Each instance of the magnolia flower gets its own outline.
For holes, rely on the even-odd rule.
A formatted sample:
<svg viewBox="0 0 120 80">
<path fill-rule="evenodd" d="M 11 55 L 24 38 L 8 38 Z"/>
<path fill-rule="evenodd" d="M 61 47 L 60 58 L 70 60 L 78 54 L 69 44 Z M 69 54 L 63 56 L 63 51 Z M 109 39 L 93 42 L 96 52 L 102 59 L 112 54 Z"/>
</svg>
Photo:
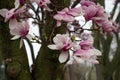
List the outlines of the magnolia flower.
<svg viewBox="0 0 120 80">
<path fill-rule="evenodd" d="M 112 22 L 111 22 L 107 20 L 103 22 L 102 26 L 103 32 L 113 33 L 111 32 L 115 31 L 115 27 L 113 26 Z"/>
<path fill-rule="evenodd" d="M 71 22 L 75 20 L 73 16 L 68 14 L 69 9 L 67 8 L 62 9 L 64 10 L 58 11 L 56 15 L 54 15 L 54 19 L 58 20 L 57 21 L 57 26 L 60 26 L 61 25 L 61 21 L 67 22 Z"/>
<path fill-rule="evenodd" d="M 54 15 L 54 19 L 58 20 L 57 21 L 57 26 L 60 26 L 62 21 L 67 22 L 71 22 L 75 20 L 75 18 L 74 17 L 82 15 L 82 11 L 81 7 L 77 7 L 79 8 L 71 8 L 73 9 L 64 8 L 63 10 L 56 12 L 58 13 Z"/>
<path fill-rule="evenodd" d="M 50 8 L 48 8 L 47 4 L 50 4 L 52 2 L 49 0 L 31 0 L 29 1 L 37 3 L 39 7 L 42 7 L 49 11 L 51 11 Z"/>
<path fill-rule="evenodd" d="M 20 47 L 22 47 L 23 41 L 23 40 L 26 36 L 27 38 L 32 37 L 28 34 L 29 30 L 29 26 L 28 23 L 24 21 L 20 22 L 16 22 L 18 21 L 15 19 L 13 21 L 12 19 L 11 25 L 13 22 L 13 25 L 9 26 L 10 30 L 10 34 L 14 36 L 15 37 L 11 38 L 11 40 L 15 40 L 16 39 L 21 38 L 20 43 Z"/>
<path fill-rule="evenodd" d="M 65 62 L 68 58 L 68 51 L 73 45 L 73 44 L 69 36 L 65 34 L 61 35 L 62 34 L 57 34 L 53 39 L 53 41 L 55 44 L 48 45 L 49 48 L 53 50 L 60 50 L 61 52 L 59 56 L 59 60 L 61 64 L 62 63 Z"/>
<path fill-rule="evenodd" d="M 13 19 L 17 17 L 15 16 L 19 13 L 25 12 L 24 11 L 24 7 L 23 7 L 19 9 L 18 8 L 20 5 L 20 1 L 19 0 L 15 0 L 15 4 L 14 2 L 15 8 L 10 9 L 12 10 L 5 9 L 1 9 L 0 11 L 0 15 L 4 17 L 5 17 L 5 21 L 6 23 L 9 19 Z"/>
<path fill-rule="evenodd" d="M 80 16 L 84 14 L 81 7 L 76 7 L 78 8 L 73 8 L 69 9 L 68 15 L 69 14 L 75 17 L 78 16 Z"/>
<path fill-rule="evenodd" d="M 101 54 L 101 52 L 93 47 L 93 40 L 83 40 L 85 41 L 81 41 L 80 46 L 80 48 L 78 50 L 74 51 L 74 56 L 78 58 L 76 58 L 75 58 L 77 62 L 77 59 L 79 60 L 79 59 L 87 61 L 92 63 L 96 64 L 100 63 L 96 60 L 98 55 L 99 57 Z"/>
<path fill-rule="evenodd" d="M 88 20 L 92 20 L 98 24 L 101 24 L 101 21 L 106 20 L 108 18 L 106 14 L 105 15 L 105 11 L 103 7 L 98 4 L 97 6 L 94 2 L 90 1 L 81 1 L 80 3 L 83 10 L 85 14 L 84 15 L 85 18 L 88 22 Z"/>
<path fill-rule="evenodd" d="M 105 13 L 105 11 L 103 7 L 98 4 L 97 6 L 94 2 L 88 1 L 81 1 L 80 3 L 85 14 L 84 15 L 84 16 L 87 21 L 91 20 L 99 26 L 100 26 L 103 32 L 107 32 L 110 33 L 114 31 L 114 28 L 112 24 L 108 19 L 108 17 Z"/>
<path fill-rule="evenodd" d="M 92 17 L 96 16 L 98 10 L 97 6 L 94 2 L 88 1 L 81 1 L 80 3 L 82 7 L 82 9 L 83 9 L 85 14 L 84 15 L 84 16 L 87 21 L 90 20 L 91 20 Z"/>
<path fill-rule="evenodd" d="M 106 15 L 103 7 L 99 5 L 97 5 L 96 8 L 98 9 L 96 15 L 90 19 L 94 21 L 92 22 L 95 22 L 97 25 L 102 26 L 102 23 L 107 20 L 108 20 L 108 16 Z"/>
</svg>

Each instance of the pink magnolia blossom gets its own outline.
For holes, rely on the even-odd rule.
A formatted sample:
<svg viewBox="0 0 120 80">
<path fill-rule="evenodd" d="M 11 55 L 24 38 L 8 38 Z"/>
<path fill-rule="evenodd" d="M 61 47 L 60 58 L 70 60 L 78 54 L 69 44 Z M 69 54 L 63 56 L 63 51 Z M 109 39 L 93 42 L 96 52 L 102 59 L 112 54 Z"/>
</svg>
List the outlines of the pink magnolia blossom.
<svg viewBox="0 0 120 80">
<path fill-rule="evenodd" d="M 59 11 L 58 12 L 55 16 L 54 14 L 54 19 L 58 20 L 57 21 L 57 26 L 60 26 L 61 25 L 61 21 L 67 22 L 71 22 L 75 20 L 73 16 L 68 14 L 69 10 L 68 8 L 64 8 L 63 10 Z"/>
<path fill-rule="evenodd" d="M 94 20 L 92 18 L 96 17 L 97 18 L 101 18 L 99 19 L 104 18 L 105 20 L 105 15 L 103 7 L 99 5 L 97 5 L 93 2 L 89 1 L 81 1 L 80 3 L 82 7 L 82 9 L 83 9 L 85 14 L 84 15 L 84 16 L 87 21 L 90 20 Z"/>
<path fill-rule="evenodd" d="M 106 15 L 103 7 L 99 5 L 97 5 L 96 8 L 98 9 L 96 15 L 90 19 L 94 21 L 93 22 L 97 23 L 97 25 L 101 26 L 104 21 L 108 20 L 108 16 Z"/>
<path fill-rule="evenodd" d="M 84 16 L 87 21 L 90 20 L 91 20 L 91 18 L 95 16 L 97 12 L 97 8 L 94 6 L 92 5 L 88 7 L 84 6 L 83 7 L 83 8 L 85 12 L 84 11 L 85 15 Z"/>
<path fill-rule="evenodd" d="M 51 3 L 51 1 L 49 0 L 29 0 L 32 2 L 36 2 L 40 8 L 41 7 L 42 7 L 49 11 L 51 11 L 51 10 L 47 5 Z"/>
<path fill-rule="evenodd" d="M 12 20 L 11 21 L 11 25 L 9 26 L 10 30 L 10 34 L 14 36 L 15 37 L 11 38 L 11 40 L 15 40 L 16 39 L 21 38 L 20 44 L 20 48 L 22 46 L 23 42 L 22 40 L 26 37 L 30 38 L 29 37 L 31 36 L 27 33 L 29 32 L 29 27 L 28 23 L 24 21 L 20 22 L 19 21 L 18 23 L 16 19 Z M 13 24 L 12 25 L 12 23 L 13 23 Z"/>
<path fill-rule="evenodd" d="M 63 10 L 56 12 L 58 13 L 54 15 L 54 19 L 58 20 L 57 21 L 57 26 L 60 26 L 62 21 L 67 22 L 71 22 L 75 20 L 74 16 L 75 17 L 81 15 L 82 15 L 82 11 L 81 7 L 77 7 L 79 8 L 71 8 L 73 9 L 64 8 Z"/>
<path fill-rule="evenodd" d="M 112 24 L 108 19 L 108 17 L 105 13 L 105 11 L 103 7 L 98 4 L 97 6 L 94 2 L 88 1 L 81 1 L 80 3 L 85 14 L 84 15 L 84 16 L 87 21 L 91 20 L 99 26 L 100 26 L 103 32 L 113 33 L 111 32 L 113 32 L 115 28 L 113 27 L 114 26 L 110 24 Z"/>
<path fill-rule="evenodd" d="M 61 63 L 65 62 L 68 58 L 68 51 L 73 45 L 72 41 L 71 40 L 68 35 L 64 34 L 63 35 L 59 34 L 57 34 L 53 39 L 53 41 L 55 44 L 48 45 L 49 48 L 53 50 L 60 50 L 61 52 L 60 57 L 59 55 L 59 59 L 60 63 Z"/>
<path fill-rule="evenodd" d="M 85 18 L 88 22 L 88 20 L 92 20 L 98 24 L 100 25 L 102 22 L 103 21 L 109 18 L 107 16 L 105 13 L 105 11 L 103 7 L 98 4 L 97 6 L 94 2 L 90 1 L 81 1 L 80 3 L 85 14 L 84 15 Z"/>
<path fill-rule="evenodd" d="M 78 16 L 79 16 L 83 15 L 83 11 L 81 7 L 75 7 L 77 8 L 73 8 L 69 9 L 68 15 L 69 14 L 75 17 Z"/>
<path fill-rule="evenodd" d="M 80 44 L 80 48 L 74 52 L 74 56 L 78 58 L 75 58 L 77 62 L 77 59 L 79 59 L 87 61 L 92 63 L 96 64 L 100 63 L 96 60 L 98 55 L 99 57 L 101 54 L 101 52 L 93 47 L 93 40 L 83 40 L 85 41 L 81 41 Z"/>
<path fill-rule="evenodd" d="M 24 11 L 24 7 L 23 7 L 19 9 L 18 8 L 20 5 L 20 1 L 19 0 L 15 0 L 15 4 L 14 2 L 15 8 L 10 9 L 12 10 L 5 9 L 1 9 L 0 11 L 0 15 L 4 17 L 5 17 L 5 22 L 9 20 L 9 19 L 13 19 L 17 17 L 15 16 L 19 13 L 25 12 Z"/>
<path fill-rule="evenodd" d="M 112 33 L 115 31 L 115 28 L 111 21 L 106 20 L 106 22 L 105 20 L 102 24 L 102 28 L 103 32 L 107 32 L 111 34 Z"/>
</svg>

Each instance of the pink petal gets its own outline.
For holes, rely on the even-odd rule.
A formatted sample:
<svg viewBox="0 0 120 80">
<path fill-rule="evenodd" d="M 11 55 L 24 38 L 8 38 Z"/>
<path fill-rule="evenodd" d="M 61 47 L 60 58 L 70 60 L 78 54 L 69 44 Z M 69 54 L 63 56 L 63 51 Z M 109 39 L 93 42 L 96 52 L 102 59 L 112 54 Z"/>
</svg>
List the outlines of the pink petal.
<svg viewBox="0 0 120 80">
<path fill-rule="evenodd" d="M 81 3 L 80 4 L 83 6 L 85 6 L 96 5 L 94 2 L 90 1 L 87 1 L 83 0 L 79 2 Z"/>
<path fill-rule="evenodd" d="M 95 6 L 92 5 L 88 7 L 84 7 L 85 12 L 85 16 L 86 20 L 90 20 L 91 18 L 95 16 L 98 10 Z"/>
<path fill-rule="evenodd" d="M 75 20 L 75 18 L 73 16 L 65 14 L 63 17 L 63 21 L 67 22 L 71 22 Z"/>
<path fill-rule="evenodd" d="M 76 51 L 75 50 L 74 55 L 79 57 L 84 56 L 85 56 L 89 55 L 89 50 L 84 50 L 80 49 Z"/>
<path fill-rule="evenodd" d="M 19 25 L 17 28 L 19 33 L 21 36 L 22 37 L 24 38 L 24 36 L 25 38 L 29 31 L 29 26 L 27 22 L 23 21 L 22 24 L 20 21 L 18 25 Z"/>
<path fill-rule="evenodd" d="M 70 14 L 73 16 L 79 16 L 83 14 L 83 12 L 81 8 L 82 7 L 77 7 L 79 8 L 75 8 L 69 9 L 71 10 L 67 13 Z"/>
<path fill-rule="evenodd" d="M 61 26 L 61 21 L 57 21 L 57 25 L 58 27 Z"/>
<path fill-rule="evenodd" d="M 91 49 L 93 46 L 93 40 L 85 40 L 80 42 L 81 49 L 86 50 Z"/>
<path fill-rule="evenodd" d="M 68 43 L 70 39 L 68 36 L 68 35 L 63 34 L 65 35 L 57 34 L 56 37 L 53 38 L 54 43 L 56 44 L 60 43 L 64 44 L 68 44 Z"/>
<path fill-rule="evenodd" d="M 59 20 L 59 21 L 63 20 L 63 15 L 59 14 L 55 14 L 57 15 L 54 15 L 54 19 Z"/>
<path fill-rule="evenodd" d="M 16 19 L 11 19 L 9 22 L 9 28 L 12 29 L 13 29 L 18 26 L 18 23 Z"/>
<path fill-rule="evenodd" d="M 15 10 L 17 9 L 14 8 L 10 10 L 6 13 L 6 15 L 5 22 L 12 18 L 15 14 Z"/>
<path fill-rule="evenodd" d="M 60 63 L 63 63 L 67 61 L 69 54 L 68 56 L 68 52 L 63 52 L 65 51 L 61 52 L 60 56 L 59 54 L 59 59 Z"/>
<path fill-rule="evenodd" d="M 62 12 L 68 12 L 69 10 L 67 7 L 63 9 Z"/>
<path fill-rule="evenodd" d="M 64 37 L 60 34 L 57 34 L 53 39 L 54 43 L 56 44 L 61 42 L 63 38 Z"/>
<path fill-rule="evenodd" d="M 67 8 L 62 9 L 64 10 L 58 11 L 58 14 L 66 14 L 67 11 L 68 13 L 69 9 Z"/>
</svg>

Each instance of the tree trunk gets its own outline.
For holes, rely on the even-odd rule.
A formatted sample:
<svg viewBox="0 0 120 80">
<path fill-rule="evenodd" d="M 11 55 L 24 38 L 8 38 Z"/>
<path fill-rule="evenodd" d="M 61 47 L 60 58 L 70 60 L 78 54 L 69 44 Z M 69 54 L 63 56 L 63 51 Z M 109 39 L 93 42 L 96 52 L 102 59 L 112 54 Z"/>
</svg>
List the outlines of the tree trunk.
<svg viewBox="0 0 120 80">
<path fill-rule="evenodd" d="M 41 48 L 39 52 L 36 60 L 34 65 L 33 66 L 33 71 L 34 79 L 37 80 L 63 80 L 62 77 L 63 77 L 63 73 L 64 65 L 66 64 L 60 64 L 58 60 L 58 57 L 60 53 L 59 51 L 51 50 L 46 46 L 51 43 L 52 43 L 53 40 L 52 40 L 55 35 L 58 34 L 62 34 L 66 33 L 66 24 L 62 24 L 62 26 L 58 27 L 56 27 L 56 22 L 51 15 L 56 14 L 56 10 L 54 9 L 61 10 L 66 7 L 70 4 L 70 0 L 51 0 L 51 2 L 56 6 L 49 5 L 52 10 L 53 10 L 52 14 L 49 13 L 51 12 L 46 12 L 46 14 L 42 14 L 44 20 L 44 16 L 46 20 L 47 21 L 43 21 L 46 22 L 41 25 L 39 25 L 41 34 L 40 34 L 42 38 L 42 42 L 44 43 L 41 44 Z"/>
</svg>

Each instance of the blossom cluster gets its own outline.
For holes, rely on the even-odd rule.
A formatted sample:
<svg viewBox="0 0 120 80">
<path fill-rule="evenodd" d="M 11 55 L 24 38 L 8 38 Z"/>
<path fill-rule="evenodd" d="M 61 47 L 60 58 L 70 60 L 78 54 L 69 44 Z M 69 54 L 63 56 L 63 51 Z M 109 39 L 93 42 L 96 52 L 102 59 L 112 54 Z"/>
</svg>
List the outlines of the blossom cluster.
<svg viewBox="0 0 120 80">
<path fill-rule="evenodd" d="M 22 47 L 23 42 L 23 38 L 27 37 L 29 34 L 28 35 L 29 30 L 29 26 L 28 22 L 24 20 L 20 20 L 18 23 L 17 18 L 17 16 L 20 15 L 20 14 L 25 12 L 25 10 L 26 6 L 22 6 L 21 8 L 20 4 L 23 3 L 23 0 L 15 0 L 15 4 L 14 2 L 15 7 L 10 10 L 6 9 L 1 9 L 0 11 L 0 15 L 4 17 L 5 18 L 5 22 L 9 21 L 9 24 L 10 34 L 14 36 L 15 37 L 11 38 L 11 40 L 15 40 L 16 39 L 21 38 L 20 43 L 20 47 Z"/>
<path fill-rule="evenodd" d="M 55 50 L 60 50 L 61 52 L 59 56 L 59 61 L 62 63 L 66 62 L 69 56 L 69 51 L 71 51 L 72 49 L 73 53 L 73 58 L 78 62 L 80 61 L 78 61 L 79 59 L 84 60 L 95 64 L 99 63 L 97 60 L 97 56 L 101 56 L 101 52 L 99 50 L 94 48 L 93 45 L 93 41 L 94 43 L 93 39 L 86 39 L 79 42 L 79 44 L 74 41 L 72 41 L 70 37 L 66 34 L 62 34 L 62 35 L 60 34 L 58 34 L 53 38 L 54 44 L 48 45 L 49 48 Z"/>
<path fill-rule="evenodd" d="M 82 14 L 82 10 L 81 7 L 77 7 L 79 8 L 71 8 L 73 9 L 64 8 L 64 9 L 60 11 L 59 10 L 55 16 L 54 14 L 54 19 L 58 20 L 57 21 L 57 26 L 61 26 L 62 21 L 67 22 L 71 22 L 75 20 L 75 17 L 80 16 Z"/>
<path fill-rule="evenodd" d="M 115 27 L 111 24 L 113 23 L 108 20 L 108 17 L 105 13 L 105 12 L 104 8 L 100 5 L 98 4 L 97 6 L 94 2 L 88 1 L 81 1 L 80 3 L 82 7 L 82 9 L 83 9 L 85 14 L 84 15 L 84 16 L 86 20 L 87 21 L 92 20 L 95 24 L 99 25 L 103 32 L 105 32 L 112 33 L 115 29 Z"/>
<path fill-rule="evenodd" d="M 52 3 L 51 0 L 27 0 L 29 1 L 21 0 L 15 0 L 15 4 L 14 2 L 15 7 L 9 10 L 4 8 L 5 9 L 0 9 L 0 15 L 4 17 L 5 18 L 5 22 L 9 21 L 9 24 L 10 34 L 15 37 L 12 37 L 11 40 L 14 40 L 20 38 L 20 45 L 22 48 L 23 40 L 23 39 L 27 38 L 31 38 L 31 36 L 29 33 L 30 29 L 29 23 L 27 20 L 30 18 L 34 19 L 34 23 L 38 24 L 39 26 L 40 27 L 41 22 L 45 23 L 45 21 L 41 21 L 41 20 L 45 20 L 46 18 L 41 17 L 42 13 L 46 14 L 45 12 L 50 13 L 51 13 L 50 16 L 52 16 L 54 22 L 55 20 L 56 24 L 56 28 L 59 27 L 61 27 L 64 22 L 66 25 L 67 30 L 66 33 L 68 34 L 59 34 L 59 33 L 53 36 L 53 42 L 49 43 L 48 47 L 53 50 L 57 50 L 61 51 L 60 55 L 59 56 L 59 61 L 62 63 L 66 62 L 69 58 L 69 52 L 71 52 L 72 50 L 73 57 L 76 61 L 81 60 L 87 61 L 95 64 L 99 63 L 96 57 L 101 55 L 101 52 L 97 49 L 94 48 L 93 43 L 94 45 L 94 40 L 93 38 L 89 38 L 89 36 L 83 35 L 82 34 L 86 29 L 82 28 L 85 26 L 83 25 L 82 27 L 79 22 L 79 21 L 76 20 L 76 17 L 82 16 L 84 17 L 86 21 L 85 23 L 86 23 L 91 20 L 92 20 L 93 24 L 97 25 L 93 27 L 92 29 L 98 30 L 104 33 L 113 33 L 120 30 L 116 30 L 116 29 L 113 23 L 114 22 L 109 21 L 104 9 L 100 4 L 95 4 L 94 2 L 87 0 L 82 0 L 77 4 L 80 6 L 70 7 L 72 6 L 66 7 L 58 11 L 57 9 L 51 9 L 50 5 L 54 6 L 55 4 Z M 28 11 L 32 9 L 36 17 L 33 17 L 35 16 Z M 73 26 L 74 29 L 72 31 L 69 26 Z M 35 3 L 37 5 L 37 9 L 36 9 L 33 4 Z M 77 42 L 76 38 L 78 37 L 81 39 Z M 81 37 L 77 36 L 77 34 L 81 35 Z M 73 3 L 76 0 L 72 0 Z M 89 31 L 92 31 L 90 28 Z M 44 12 L 42 12 L 43 10 Z M 120 28 L 116 28 L 118 29 Z M 96 27 L 97 26 L 97 29 Z M 42 35 L 42 32 L 41 33 Z"/>
</svg>

